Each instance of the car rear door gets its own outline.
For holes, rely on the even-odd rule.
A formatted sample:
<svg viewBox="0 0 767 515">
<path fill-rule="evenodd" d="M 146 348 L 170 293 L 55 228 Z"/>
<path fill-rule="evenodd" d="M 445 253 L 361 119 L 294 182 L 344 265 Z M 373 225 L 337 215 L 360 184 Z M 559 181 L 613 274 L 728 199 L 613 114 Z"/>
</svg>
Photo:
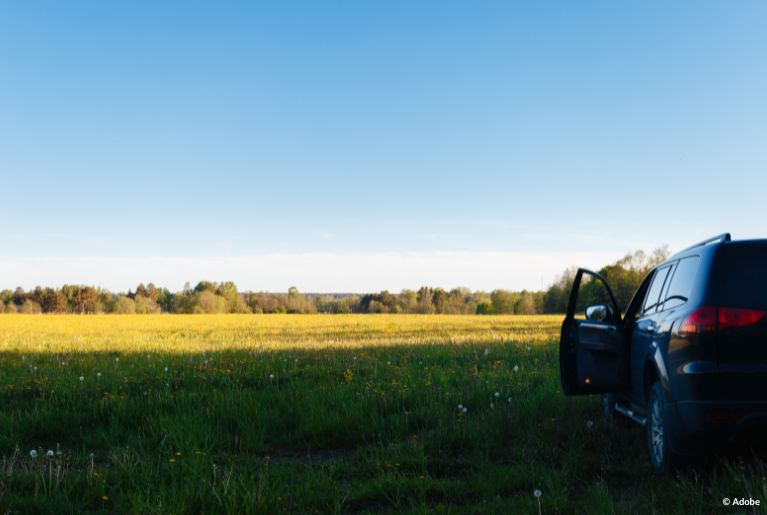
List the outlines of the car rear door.
<svg viewBox="0 0 767 515">
<path fill-rule="evenodd" d="M 574 279 L 565 319 L 562 325 L 560 341 L 560 374 L 563 391 L 567 395 L 579 395 L 601 393 L 618 393 L 626 391 L 628 387 L 628 344 L 621 320 L 620 311 L 612 291 L 604 278 L 596 272 L 579 268 Z M 578 303 L 579 290 L 584 277 L 588 277 L 591 281 L 598 281 L 603 286 L 613 310 L 613 317 L 603 320 L 592 320 L 576 318 L 575 314 Z"/>
</svg>

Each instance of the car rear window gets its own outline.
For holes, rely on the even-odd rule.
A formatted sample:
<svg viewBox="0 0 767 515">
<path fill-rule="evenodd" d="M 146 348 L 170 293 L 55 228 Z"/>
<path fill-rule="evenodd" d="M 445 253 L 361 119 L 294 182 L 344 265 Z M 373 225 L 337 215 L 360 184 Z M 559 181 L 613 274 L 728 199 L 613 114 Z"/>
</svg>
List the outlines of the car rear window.
<svg viewBox="0 0 767 515">
<path fill-rule="evenodd" d="M 719 304 L 723 306 L 767 309 L 767 242 L 760 244 L 730 245 L 723 245 L 719 250 L 717 258 L 717 275 L 719 279 Z"/>
</svg>

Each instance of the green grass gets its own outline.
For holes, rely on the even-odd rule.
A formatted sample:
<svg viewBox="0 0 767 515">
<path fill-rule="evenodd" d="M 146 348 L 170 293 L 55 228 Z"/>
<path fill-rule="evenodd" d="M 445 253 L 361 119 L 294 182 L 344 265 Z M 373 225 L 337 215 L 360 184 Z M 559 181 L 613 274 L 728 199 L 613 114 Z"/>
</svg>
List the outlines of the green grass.
<svg viewBox="0 0 767 515">
<path fill-rule="evenodd" d="M 12 513 L 77 513 L 91 511 L 159 513 L 403 512 L 498 513 L 539 513 L 533 491 L 539 489 L 542 513 L 722 513 L 721 498 L 748 497 L 765 501 L 767 468 L 757 460 L 718 459 L 677 477 L 656 478 L 650 472 L 641 427 L 601 421 L 597 398 L 564 398 L 559 387 L 557 345 L 558 319 L 550 317 L 254 317 L 215 318 L 179 317 L 0 317 L 0 442 L 0 511 Z M 49 449 L 63 453 L 48 459 L 44 454 Z M 150 351 L 152 339 L 165 343 Z"/>
</svg>

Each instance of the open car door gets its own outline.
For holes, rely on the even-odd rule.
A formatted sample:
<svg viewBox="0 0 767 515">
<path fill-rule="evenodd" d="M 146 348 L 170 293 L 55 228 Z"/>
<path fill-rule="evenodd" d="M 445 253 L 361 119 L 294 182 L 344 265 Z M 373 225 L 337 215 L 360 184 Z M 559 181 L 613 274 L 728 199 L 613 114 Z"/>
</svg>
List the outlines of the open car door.
<svg viewBox="0 0 767 515">
<path fill-rule="evenodd" d="M 619 393 L 628 390 L 629 340 L 621 322 L 620 311 L 612 291 L 606 281 L 600 274 L 584 269 L 578 269 L 571 290 L 566 316 L 561 328 L 560 351 L 560 374 L 562 387 L 566 395 L 580 395 L 602 393 Z M 609 295 L 610 303 L 601 305 L 591 306 L 586 309 L 586 319 L 576 318 L 575 314 L 580 286 L 584 275 L 589 275 L 592 281 L 601 281 Z"/>
</svg>

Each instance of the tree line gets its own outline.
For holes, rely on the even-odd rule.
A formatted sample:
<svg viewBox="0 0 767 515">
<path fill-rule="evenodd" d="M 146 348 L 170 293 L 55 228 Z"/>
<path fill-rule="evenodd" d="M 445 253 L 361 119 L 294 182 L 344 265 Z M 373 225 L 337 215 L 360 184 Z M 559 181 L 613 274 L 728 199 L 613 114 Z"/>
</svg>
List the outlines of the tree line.
<svg viewBox="0 0 767 515">
<path fill-rule="evenodd" d="M 29 291 L 19 288 L 0 291 L 0 313 L 65 313 L 82 314 L 103 313 L 126 314 L 183 313 L 404 313 L 431 314 L 525 314 L 562 313 L 566 310 L 570 288 L 576 269 L 572 268 L 563 272 L 546 291 L 514 291 L 498 289 L 491 292 L 473 291 L 466 288 L 450 289 L 423 287 L 417 290 L 405 289 L 398 293 L 382 292 L 363 294 L 306 294 L 293 287 L 285 293 L 261 292 L 240 292 L 234 282 L 219 282 L 201 281 L 192 287 L 187 283 L 182 291 L 172 292 L 166 288 L 141 284 L 126 293 L 113 293 L 103 288 L 81 285 L 65 285 L 61 288 L 37 287 Z M 631 296 L 649 270 L 669 254 L 665 247 L 656 249 L 650 256 L 639 250 L 599 270 L 611 284 L 621 309 L 627 306 Z M 579 297 L 579 309 L 586 305 L 607 301 L 600 285 L 594 282 L 585 282 Z"/>
</svg>

